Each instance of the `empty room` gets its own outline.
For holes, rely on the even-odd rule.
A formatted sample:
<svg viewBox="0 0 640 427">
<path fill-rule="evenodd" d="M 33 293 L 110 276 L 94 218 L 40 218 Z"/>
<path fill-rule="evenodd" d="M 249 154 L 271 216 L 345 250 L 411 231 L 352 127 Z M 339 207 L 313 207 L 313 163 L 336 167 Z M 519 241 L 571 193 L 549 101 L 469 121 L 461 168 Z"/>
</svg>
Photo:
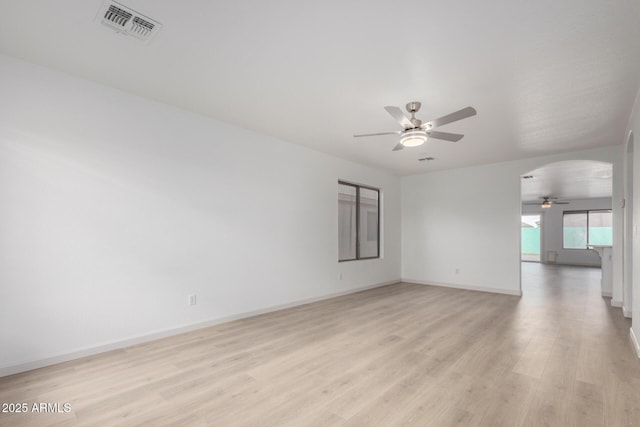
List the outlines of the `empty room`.
<svg viewBox="0 0 640 427">
<path fill-rule="evenodd" d="M 640 152 L 633 137 L 640 132 L 640 4 L 636 1 L 490 2 L 313 2 L 98 0 L 3 1 L 0 31 L 0 426 L 639 426 L 640 420 Z"/>
</svg>

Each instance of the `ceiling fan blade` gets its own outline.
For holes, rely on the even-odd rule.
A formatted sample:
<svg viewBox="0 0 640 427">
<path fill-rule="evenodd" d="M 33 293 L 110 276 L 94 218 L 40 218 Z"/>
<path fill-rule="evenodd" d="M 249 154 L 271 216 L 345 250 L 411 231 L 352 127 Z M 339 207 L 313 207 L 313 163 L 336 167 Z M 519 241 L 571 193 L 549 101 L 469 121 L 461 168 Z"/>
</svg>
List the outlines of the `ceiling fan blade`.
<svg viewBox="0 0 640 427">
<path fill-rule="evenodd" d="M 402 126 L 406 129 L 413 128 L 414 126 L 408 118 L 404 114 L 400 108 L 395 106 L 385 106 L 384 109 Z"/>
<path fill-rule="evenodd" d="M 398 151 L 403 149 L 405 147 L 400 143 L 399 143 L 391 150 L 394 151 Z"/>
<path fill-rule="evenodd" d="M 385 132 L 366 134 L 359 134 L 353 136 L 355 137 L 366 137 L 370 136 L 387 135 L 398 135 L 402 133 L 401 131 L 397 131 L 393 132 Z"/>
<path fill-rule="evenodd" d="M 473 116 L 477 114 L 476 110 L 472 107 L 467 107 L 457 111 L 449 114 L 428 122 L 422 125 L 423 128 L 433 128 L 441 126 L 453 122 Z"/>
<path fill-rule="evenodd" d="M 542 203 L 538 202 L 524 202 L 521 204 L 526 205 L 539 205 Z"/>
<path fill-rule="evenodd" d="M 434 131 L 427 131 L 427 135 L 432 138 L 449 141 L 454 142 L 456 142 L 463 138 L 464 135 L 460 134 L 456 134 L 444 132 Z"/>
<path fill-rule="evenodd" d="M 557 202 L 553 201 L 550 203 L 555 204 L 571 204 L 568 202 Z"/>
</svg>

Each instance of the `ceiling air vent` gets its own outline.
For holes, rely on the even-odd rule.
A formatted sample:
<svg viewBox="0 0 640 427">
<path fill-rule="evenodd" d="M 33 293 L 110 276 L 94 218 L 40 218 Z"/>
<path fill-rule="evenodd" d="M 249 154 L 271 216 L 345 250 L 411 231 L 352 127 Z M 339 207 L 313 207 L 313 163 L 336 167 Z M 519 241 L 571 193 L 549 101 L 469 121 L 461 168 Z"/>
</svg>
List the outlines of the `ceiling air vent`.
<svg viewBox="0 0 640 427">
<path fill-rule="evenodd" d="M 122 34 L 129 35 L 147 42 L 162 28 L 160 23 L 115 1 L 107 0 L 103 4 L 96 18 L 97 21 Z"/>
</svg>

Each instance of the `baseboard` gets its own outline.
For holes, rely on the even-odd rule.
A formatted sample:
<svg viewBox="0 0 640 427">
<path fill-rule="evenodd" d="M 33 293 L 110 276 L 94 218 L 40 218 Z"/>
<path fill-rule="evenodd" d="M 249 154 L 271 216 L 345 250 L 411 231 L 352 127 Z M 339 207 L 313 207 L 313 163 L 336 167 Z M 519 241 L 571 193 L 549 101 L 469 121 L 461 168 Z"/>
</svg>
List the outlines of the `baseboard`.
<svg viewBox="0 0 640 427">
<path fill-rule="evenodd" d="M 627 318 L 632 318 L 632 311 L 623 306 L 623 316 Z"/>
<path fill-rule="evenodd" d="M 623 301 L 613 300 L 611 302 L 611 306 L 616 307 L 622 307 L 623 305 Z M 603 291 L 603 296 L 605 296 L 604 293 Z M 607 296 L 612 296 L 610 295 L 609 295 Z"/>
<path fill-rule="evenodd" d="M 493 293 L 521 296 L 522 296 L 521 290 L 511 290 L 496 288 L 491 288 L 478 286 L 458 284 L 444 283 L 429 282 L 413 279 L 408 279 L 403 278 L 402 282 L 424 285 L 443 287 L 458 289 L 475 291 Z"/>
<path fill-rule="evenodd" d="M 606 291 L 602 291 L 601 294 L 604 298 L 605 297 L 611 298 L 612 296 L 612 292 Z"/>
<path fill-rule="evenodd" d="M 77 359 L 127 347 L 176 335 L 237 320 L 277 311 L 298 306 L 355 293 L 393 284 L 400 282 L 400 280 L 394 280 L 376 284 L 364 286 L 344 291 L 337 292 L 317 297 L 299 300 L 293 302 L 241 313 L 234 315 L 216 318 L 205 321 L 159 331 L 80 349 L 60 355 L 9 366 L 0 367 L 0 378 L 6 376 Z"/>
<path fill-rule="evenodd" d="M 633 346 L 635 350 L 638 357 L 639 359 L 640 357 L 640 343 L 637 338 L 634 332 L 633 328 L 630 328 L 630 339 Z"/>
</svg>

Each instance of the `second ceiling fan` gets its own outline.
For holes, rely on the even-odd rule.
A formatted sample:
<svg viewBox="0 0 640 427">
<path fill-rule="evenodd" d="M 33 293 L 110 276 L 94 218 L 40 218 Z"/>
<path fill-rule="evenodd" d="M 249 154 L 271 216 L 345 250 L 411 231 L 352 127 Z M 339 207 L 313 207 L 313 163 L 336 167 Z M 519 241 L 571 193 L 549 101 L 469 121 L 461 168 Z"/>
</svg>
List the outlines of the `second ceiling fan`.
<svg viewBox="0 0 640 427">
<path fill-rule="evenodd" d="M 546 209 L 550 208 L 552 204 L 569 204 L 569 202 L 557 201 L 557 197 L 547 196 L 543 196 L 545 197 L 539 197 L 543 200 L 540 204 L 540 202 L 526 202 L 522 204 L 527 205 L 539 205 L 541 208 Z"/>
<path fill-rule="evenodd" d="M 400 135 L 400 141 L 392 150 L 397 151 L 407 147 L 413 147 L 421 145 L 426 141 L 428 137 L 438 139 L 454 142 L 458 141 L 465 135 L 436 131 L 432 130 L 437 127 L 473 116 L 477 114 L 476 110 L 472 107 L 467 107 L 434 120 L 423 122 L 415 117 L 415 113 L 420 110 L 421 102 L 411 102 L 405 105 L 407 110 L 412 117 L 407 117 L 398 106 L 385 106 L 385 110 L 405 129 L 401 131 L 354 135 L 354 137 L 362 137 L 382 135 Z"/>
</svg>

